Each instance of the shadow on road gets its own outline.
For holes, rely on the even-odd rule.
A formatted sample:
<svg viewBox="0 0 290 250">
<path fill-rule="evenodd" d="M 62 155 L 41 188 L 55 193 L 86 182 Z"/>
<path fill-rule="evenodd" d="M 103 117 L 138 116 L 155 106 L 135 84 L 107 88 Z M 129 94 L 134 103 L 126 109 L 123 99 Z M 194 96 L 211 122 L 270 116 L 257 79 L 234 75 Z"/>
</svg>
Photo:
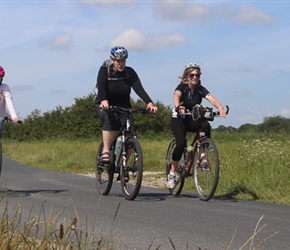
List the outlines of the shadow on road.
<svg viewBox="0 0 290 250">
<path fill-rule="evenodd" d="M 137 197 L 135 201 L 144 202 L 151 202 L 164 201 L 167 199 L 198 199 L 199 201 L 199 197 L 197 195 L 193 194 L 183 193 L 177 196 L 174 196 L 168 193 L 167 194 L 163 192 L 153 192 L 151 193 L 140 193 Z M 203 201 L 206 202 L 230 202 L 228 203 L 238 202 L 238 200 L 233 198 L 215 196 L 208 201 Z"/>
<path fill-rule="evenodd" d="M 20 197 L 31 196 L 31 195 L 36 193 L 57 194 L 62 192 L 66 192 L 69 190 L 8 190 L 0 189 L 0 199 L 4 197 L 8 197 L 11 198 L 16 197 Z"/>
</svg>

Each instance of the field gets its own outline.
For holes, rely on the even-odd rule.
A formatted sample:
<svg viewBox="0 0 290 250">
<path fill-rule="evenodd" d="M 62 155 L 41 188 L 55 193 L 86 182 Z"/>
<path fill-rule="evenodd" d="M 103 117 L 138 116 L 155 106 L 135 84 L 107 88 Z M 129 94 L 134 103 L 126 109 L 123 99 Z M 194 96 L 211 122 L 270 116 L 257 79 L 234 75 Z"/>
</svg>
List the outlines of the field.
<svg viewBox="0 0 290 250">
<path fill-rule="evenodd" d="M 290 188 L 289 184 L 290 178 L 290 136 L 271 134 L 260 134 L 218 133 L 213 131 L 212 139 L 216 142 L 219 153 L 221 171 L 220 172 L 220 178 L 217 190 L 215 194 L 217 196 L 227 197 L 264 202 L 290 205 Z M 93 174 L 94 172 L 96 153 L 99 141 L 95 140 L 68 140 L 53 139 L 44 141 L 20 142 L 2 140 L 4 155 L 20 163 L 33 167 L 50 170 L 86 174 Z M 142 146 L 144 159 L 144 170 L 152 172 L 165 172 L 165 157 L 168 144 L 171 138 L 159 137 L 161 138 L 139 138 Z M 188 178 L 184 191 L 195 192 L 192 180 Z M 164 173 L 159 177 L 164 179 Z"/>
</svg>

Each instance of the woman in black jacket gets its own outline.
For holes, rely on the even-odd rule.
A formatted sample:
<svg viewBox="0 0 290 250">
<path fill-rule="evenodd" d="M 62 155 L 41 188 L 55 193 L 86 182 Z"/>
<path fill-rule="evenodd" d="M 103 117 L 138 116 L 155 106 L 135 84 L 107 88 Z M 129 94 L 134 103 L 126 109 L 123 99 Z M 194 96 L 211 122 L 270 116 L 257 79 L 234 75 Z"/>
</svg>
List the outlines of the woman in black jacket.
<svg viewBox="0 0 290 250">
<path fill-rule="evenodd" d="M 109 155 L 110 147 L 116 132 L 118 131 L 120 127 L 125 121 L 125 117 L 119 114 L 115 111 L 109 109 L 109 106 L 117 106 L 125 108 L 131 108 L 130 99 L 131 87 L 135 92 L 147 105 L 147 107 L 150 111 L 157 112 L 157 108 L 153 103 L 146 91 L 145 91 L 137 74 L 133 68 L 126 66 L 126 60 L 128 57 L 128 52 L 126 48 L 119 46 L 111 48 L 110 57 L 110 61 L 105 63 L 100 67 L 97 78 L 97 82 L 98 94 L 95 107 L 96 114 L 103 122 L 103 128 L 102 135 L 104 144 L 101 159 L 104 162 L 109 162 Z M 132 132 L 135 132 L 134 128 L 133 117 L 131 117 L 132 125 Z"/>
</svg>

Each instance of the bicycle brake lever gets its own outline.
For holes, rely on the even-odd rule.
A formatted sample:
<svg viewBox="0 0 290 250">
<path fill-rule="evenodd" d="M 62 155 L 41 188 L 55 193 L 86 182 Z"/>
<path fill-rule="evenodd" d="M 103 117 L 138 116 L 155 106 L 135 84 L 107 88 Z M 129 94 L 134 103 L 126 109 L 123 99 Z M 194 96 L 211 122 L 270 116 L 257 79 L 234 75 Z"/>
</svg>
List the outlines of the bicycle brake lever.
<svg viewBox="0 0 290 250">
<path fill-rule="evenodd" d="M 230 106 L 226 105 L 226 110 L 227 108 L 226 115 L 227 115 L 229 111 L 229 107 Z"/>
<path fill-rule="evenodd" d="M 218 110 L 217 112 L 213 112 L 214 116 L 220 116 L 220 112 Z M 227 104 L 226 106 L 226 115 L 227 115 L 229 111 L 229 107 Z"/>
</svg>

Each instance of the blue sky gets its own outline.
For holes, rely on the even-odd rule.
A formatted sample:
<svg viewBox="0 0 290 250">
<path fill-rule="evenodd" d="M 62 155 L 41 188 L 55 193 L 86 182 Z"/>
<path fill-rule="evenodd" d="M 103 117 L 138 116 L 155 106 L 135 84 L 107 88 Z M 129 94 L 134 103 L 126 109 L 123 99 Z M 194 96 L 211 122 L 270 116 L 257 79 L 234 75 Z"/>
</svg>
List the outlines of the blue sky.
<svg viewBox="0 0 290 250">
<path fill-rule="evenodd" d="M 290 104 L 289 100 L 290 88 L 289 80 L 290 72 L 290 30 L 289 1 L 138 1 L 96 1 L 91 0 L 59 1 L 26 1 L 0 0 L 1 5 L 0 12 L 2 28 L 0 35 L 0 64 L 5 68 L 6 74 L 4 82 L 9 84 L 12 90 L 15 107 L 20 118 L 24 118 L 37 108 L 42 112 L 53 111 L 58 105 L 64 108 L 73 105 L 75 98 L 82 98 L 93 92 L 99 67 L 108 56 L 111 47 L 117 45 L 125 46 L 129 52 L 127 64 L 136 70 L 145 88 L 154 101 L 159 101 L 166 105 L 172 106 L 173 91 L 178 84 L 185 65 L 191 62 L 199 63 L 203 73 L 201 77 L 202 84 L 224 105 L 230 105 L 230 113 L 226 119 L 220 118 L 211 123 L 214 128 L 220 125 L 238 127 L 246 123 L 257 124 L 262 123 L 264 118 L 279 115 L 290 119 Z M 210 105 L 205 99 L 203 104 Z M 132 98 L 138 98 L 133 92 Z"/>
</svg>

